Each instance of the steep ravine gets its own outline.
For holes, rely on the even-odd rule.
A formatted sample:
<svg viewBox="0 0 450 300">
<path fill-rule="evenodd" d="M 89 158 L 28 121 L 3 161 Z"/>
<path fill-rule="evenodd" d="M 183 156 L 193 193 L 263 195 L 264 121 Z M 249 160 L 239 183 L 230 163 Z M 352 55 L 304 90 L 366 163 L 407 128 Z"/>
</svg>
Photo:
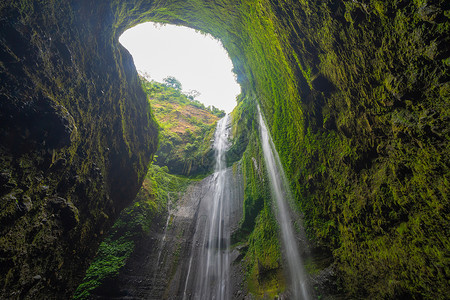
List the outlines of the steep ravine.
<svg viewBox="0 0 450 300">
<path fill-rule="evenodd" d="M 205 299 L 209 298 L 228 299 L 233 295 L 245 296 L 243 280 L 244 274 L 241 262 L 243 255 L 239 253 L 239 247 L 231 246 L 231 235 L 238 230 L 243 210 L 243 189 L 242 170 L 238 162 L 231 168 L 225 168 L 225 154 L 229 144 L 230 121 L 227 117 L 219 121 L 214 136 L 215 172 L 199 182 L 167 174 L 168 168 L 152 166 L 148 175 L 143 187 L 135 203 L 122 214 L 114 226 L 113 230 L 101 245 L 98 255 L 88 270 L 83 283 L 79 286 L 75 294 L 75 299 Z M 168 108 L 164 113 L 160 111 L 159 117 L 163 119 L 172 112 Z M 146 225 L 132 226 L 140 218 Z M 203 110 L 195 108 L 198 113 Z M 120 260 L 119 264 L 113 262 Z"/>
<path fill-rule="evenodd" d="M 274 177 L 284 177 L 280 165 L 268 164 L 260 151 L 262 146 L 258 141 L 261 132 L 247 132 L 249 143 L 238 162 L 234 162 L 230 168 L 225 169 L 225 156 L 236 156 L 237 152 L 230 153 L 230 142 L 240 140 L 229 134 L 237 131 L 236 114 L 232 126 L 224 119 L 220 120 L 214 133 L 215 172 L 199 182 L 169 174 L 167 167 L 152 166 L 135 203 L 124 211 L 101 246 L 98 255 L 88 270 L 84 280 L 75 293 L 75 299 L 246 299 L 280 297 L 296 300 L 301 294 L 305 297 L 331 299 L 336 292 L 333 271 L 310 253 L 310 244 L 302 233 L 302 221 L 292 206 L 287 213 L 285 205 L 282 215 L 275 218 L 276 212 L 280 210 L 280 201 L 291 202 L 287 182 L 280 184 Z M 265 207 L 262 211 L 258 203 L 248 203 L 255 192 L 249 192 L 254 187 Z M 301 260 L 308 260 L 308 273 L 297 276 L 299 270 L 305 267 Z M 159 112 L 159 118 L 164 119 L 172 111 L 168 110 Z M 264 139 L 267 143 L 267 131 L 264 130 Z M 291 227 L 286 236 L 285 227 Z M 249 216 L 248 210 L 254 211 Z"/>
<path fill-rule="evenodd" d="M 212 111 L 185 95 L 178 89 L 159 83 L 141 78 L 142 85 L 152 106 L 156 107 L 155 117 L 160 127 L 159 148 L 157 153 L 168 165 L 162 165 L 161 160 L 156 160 L 151 164 L 140 191 L 133 203 L 124 210 L 100 245 L 99 249 L 82 282 L 75 292 L 74 299 L 89 299 L 99 297 L 129 297 L 128 294 L 145 299 L 149 297 L 163 297 L 178 265 L 184 262 L 187 243 L 191 243 L 193 233 L 191 227 L 197 223 L 199 200 L 208 201 L 214 193 L 214 178 L 205 179 L 199 184 L 199 180 L 175 174 L 190 174 L 196 177 L 204 178 L 208 175 L 199 171 L 204 170 L 209 171 L 209 166 L 214 164 L 214 151 L 211 143 L 218 118 Z"/>
</svg>

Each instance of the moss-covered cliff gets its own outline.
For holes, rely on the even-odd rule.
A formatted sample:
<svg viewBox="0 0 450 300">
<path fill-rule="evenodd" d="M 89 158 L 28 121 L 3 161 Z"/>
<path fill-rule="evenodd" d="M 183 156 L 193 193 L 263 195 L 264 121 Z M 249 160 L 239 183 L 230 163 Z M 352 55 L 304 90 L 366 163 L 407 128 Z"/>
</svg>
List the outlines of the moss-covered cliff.
<svg viewBox="0 0 450 300">
<path fill-rule="evenodd" d="M 73 293 L 98 245 L 102 235 L 123 208 L 131 202 L 139 189 L 157 144 L 157 129 L 130 56 L 114 37 L 110 10 L 97 4 L 79 1 L 2 1 L 0 7 L 0 225 L 0 299 L 64 299 Z"/>
<path fill-rule="evenodd" d="M 174 2 L 162 8 L 155 6 L 155 10 L 141 18 L 184 24 L 207 31 L 220 38 L 229 52 L 245 94 L 261 104 L 300 206 L 304 212 L 308 232 L 316 244 L 332 251 L 342 287 L 349 297 L 440 297 L 446 293 L 449 268 L 445 255 L 449 250 L 446 234 L 448 227 L 448 137 L 449 119 L 448 49 L 449 9 L 444 1 L 374 1 L 324 1 L 315 3 L 306 1 L 250 1 L 210 3 L 200 1 Z"/>
<path fill-rule="evenodd" d="M 239 229 L 233 235 L 233 244 L 239 245 L 244 251 L 242 262 L 245 272 L 245 286 L 248 292 L 259 299 L 265 297 L 275 298 L 286 290 L 286 283 L 283 271 L 283 261 L 281 253 L 281 244 L 279 240 L 279 228 L 275 216 L 274 203 L 271 196 L 269 180 L 260 141 L 260 135 L 256 118 L 256 104 L 252 99 L 241 97 L 237 106 L 232 114 L 233 120 L 233 134 L 232 145 L 228 153 L 228 160 L 233 161 L 236 157 L 240 157 L 240 162 L 243 174 L 244 197 L 243 202 L 243 214 Z"/>
<path fill-rule="evenodd" d="M 260 103 L 305 219 L 309 234 L 316 244 L 332 251 L 342 287 L 349 297 L 359 298 L 406 297 L 442 298 L 448 288 L 448 241 L 449 91 L 448 74 L 449 4 L 443 0 L 386 1 L 374 0 L 356 1 L 226 0 L 150 1 L 48 1 L 3 1 L 0 5 L 1 23 L 1 111 L 2 255 L 3 289 L 8 292 L 55 294 L 62 289 L 73 290 L 73 280 L 62 282 L 60 275 L 70 279 L 79 274 L 78 264 L 92 253 L 88 246 L 94 233 L 119 204 L 136 190 L 153 147 L 151 117 L 142 112 L 147 111 L 130 59 L 118 45 L 117 36 L 130 26 L 148 20 L 187 25 L 208 32 L 221 39 L 231 58 L 246 97 Z M 68 232 L 61 241 L 50 240 L 53 223 Z M 73 263 L 63 259 L 75 250 Z M 35 282 L 40 291 L 34 293 Z"/>
</svg>

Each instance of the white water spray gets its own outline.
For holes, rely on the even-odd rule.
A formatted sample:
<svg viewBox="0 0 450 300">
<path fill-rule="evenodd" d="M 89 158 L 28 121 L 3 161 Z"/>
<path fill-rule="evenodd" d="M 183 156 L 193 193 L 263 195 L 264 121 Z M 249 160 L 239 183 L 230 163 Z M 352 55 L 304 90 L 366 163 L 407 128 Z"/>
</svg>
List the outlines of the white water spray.
<svg viewBox="0 0 450 300">
<path fill-rule="evenodd" d="M 209 230 L 206 247 L 206 264 L 205 275 L 201 289 L 202 293 L 201 299 L 215 299 L 220 300 L 229 298 L 228 294 L 229 288 L 229 258 L 230 236 L 227 217 L 229 212 L 225 197 L 226 178 L 225 173 L 226 164 L 225 159 L 225 153 L 228 147 L 228 132 L 227 127 L 229 120 L 229 115 L 220 120 L 215 133 L 214 148 L 216 152 L 216 160 L 215 173 L 216 177 L 215 188 L 215 193 L 212 205 L 212 214 L 209 224 Z"/>
<path fill-rule="evenodd" d="M 264 156 L 271 186 L 271 192 L 272 196 L 276 201 L 276 214 L 278 222 L 280 226 L 282 243 L 284 250 L 288 268 L 293 299 L 302 299 L 307 300 L 311 298 L 308 290 L 308 286 L 303 264 L 299 251 L 296 238 L 294 231 L 287 201 L 291 197 L 289 185 L 282 166 L 277 152 L 258 106 L 259 121 L 261 137 L 261 142 Z"/>
<path fill-rule="evenodd" d="M 229 131 L 229 114 L 219 121 L 215 132 L 214 145 L 216 160 L 215 169 L 215 173 L 211 176 L 210 183 L 211 194 L 203 200 L 201 209 L 202 213 L 199 217 L 194 237 L 195 242 L 191 247 L 191 256 L 189 261 L 183 295 L 183 299 L 210 299 L 221 300 L 230 299 L 230 225 L 231 197 L 230 186 L 226 168 L 225 153 L 229 145 L 228 139 Z M 193 283 L 193 289 L 188 287 Z"/>
</svg>

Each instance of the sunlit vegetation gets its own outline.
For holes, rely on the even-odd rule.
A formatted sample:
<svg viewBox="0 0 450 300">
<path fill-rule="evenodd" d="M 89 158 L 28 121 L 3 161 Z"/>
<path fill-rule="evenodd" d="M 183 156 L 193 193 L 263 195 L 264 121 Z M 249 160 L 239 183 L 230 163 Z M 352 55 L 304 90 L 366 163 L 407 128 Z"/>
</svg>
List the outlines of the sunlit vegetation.
<svg viewBox="0 0 450 300">
<path fill-rule="evenodd" d="M 206 107 L 192 96 L 187 96 L 181 92 L 181 85 L 174 77 L 167 77 L 165 83 L 149 82 L 141 77 L 143 87 L 147 94 L 153 109 L 154 115 L 160 126 L 160 133 L 159 146 L 156 155 L 155 163 L 161 166 L 167 166 L 171 173 L 194 176 L 207 173 L 212 171 L 213 163 L 213 155 L 210 141 L 213 137 L 216 123 L 219 118 L 224 116 L 224 112 L 212 106 Z"/>
</svg>

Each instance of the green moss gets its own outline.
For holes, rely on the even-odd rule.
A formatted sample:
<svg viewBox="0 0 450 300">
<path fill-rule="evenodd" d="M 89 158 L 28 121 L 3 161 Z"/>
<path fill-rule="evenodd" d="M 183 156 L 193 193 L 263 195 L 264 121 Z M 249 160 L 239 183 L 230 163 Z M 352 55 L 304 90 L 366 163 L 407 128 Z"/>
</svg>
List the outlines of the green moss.
<svg viewBox="0 0 450 300">
<path fill-rule="evenodd" d="M 156 165 L 151 165 L 144 181 L 141 189 L 132 205 L 124 210 L 114 224 L 109 234 L 101 244 L 94 260 L 88 269 L 82 283 L 78 287 L 74 295 L 74 299 L 89 299 L 93 290 L 97 289 L 107 280 L 111 280 L 118 276 L 121 269 L 126 264 L 127 260 L 134 250 L 134 245 L 147 235 L 154 226 L 165 217 L 169 200 L 173 201 L 172 197 L 169 199 L 171 193 L 182 193 L 193 180 L 169 174 L 167 167 L 160 167 Z"/>
<path fill-rule="evenodd" d="M 278 240 L 278 227 L 274 216 L 270 207 L 266 206 L 260 213 L 257 218 L 254 229 L 249 237 L 249 247 L 246 253 L 245 262 L 247 268 L 246 279 L 249 292 L 258 297 L 275 297 L 284 291 L 286 283 L 282 272 L 281 263 L 281 257 L 280 246 Z"/>
<path fill-rule="evenodd" d="M 246 272 L 245 277 L 247 290 L 256 297 L 275 297 L 284 291 L 286 285 L 281 266 L 281 254 L 278 239 L 278 226 L 272 211 L 272 201 L 268 184 L 268 178 L 260 144 L 258 127 L 254 119 L 256 110 L 255 103 L 249 99 L 241 99 L 237 107 L 232 114 L 233 143 L 230 151 L 234 151 L 235 144 L 245 140 L 244 151 L 241 155 L 240 163 L 243 176 L 244 195 L 243 210 L 243 216 L 241 220 L 239 229 L 233 234 L 232 244 L 248 244 L 243 262 Z M 240 152 L 235 150 L 232 156 L 238 156 Z"/>
<path fill-rule="evenodd" d="M 103 209 L 113 216 L 108 193 L 98 178 L 86 189 L 80 185 L 89 181 L 94 162 L 107 179 L 119 177 L 124 170 L 120 167 L 109 177 L 106 148 L 117 154 L 115 166 L 134 165 L 130 173 L 130 191 L 142 179 L 155 142 L 151 118 L 140 114 L 146 107 L 128 100 L 139 94 L 133 73 L 122 71 L 129 66 L 116 45 L 118 35 L 128 27 L 148 20 L 185 25 L 208 32 L 221 39 L 233 61 L 238 80 L 248 101 L 259 102 L 293 189 L 298 206 L 304 213 L 308 234 L 316 245 L 327 248 L 333 253 L 342 287 L 350 298 L 440 298 L 448 284 L 448 262 L 443 254 L 448 252 L 447 233 L 449 155 L 448 48 L 449 11 L 444 0 L 428 1 L 352 1 L 242 0 L 238 1 L 117 1 L 90 5 L 76 11 L 66 2 L 46 2 L 14 1 L 1 4 L 2 13 L 14 10 L 10 15 L 27 26 L 25 40 L 40 57 L 30 65 L 43 71 L 35 72 L 25 69 L 7 85 L 7 99 L 16 94 L 14 87 L 24 80 L 33 88 L 17 96 L 17 102 L 40 94 L 65 107 L 72 114 L 80 133 L 73 145 L 56 150 L 56 155 L 35 154 L 28 158 L 16 157 L 5 163 L 5 169 L 11 169 L 13 179 L 23 191 L 38 195 L 38 187 L 49 184 L 51 193 L 55 192 L 63 170 L 37 183 L 30 178 L 40 177 L 37 169 L 22 169 L 15 164 L 21 162 L 27 167 L 27 160 L 42 162 L 63 158 L 70 162 L 76 176 L 81 176 L 78 190 L 86 190 L 85 197 L 71 201 L 81 207 L 79 234 L 86 237 L 80 243 L 90 240 Z M 53 63 L 47 32 L 52 32 L 52 40 L 59 38 L 73 53 L 74 70 L 65 75 L 64 63 Z M 253 231 L 263 201 L 250 185 L 247 190 L 245 221 L 248 233 Z M 244 154 L 246 177 L 258 177 L 250 167 L 256 157 L 256 150 Z M 239 148 L 235 143 L 233 162 L 248 148 Z M 255 131 L 249 113 L 245 127 Z M 250 138 L 244 142 L 256 149 L 257 140 Z M 11 211 L 11 203 L 3 200 L 5 211 Z M 63 194 L 75 196 L 73 186 Z M 73 35 L 59 28 L 75 28 Z M 104 131 L 117 138 L 106 140 Z M 90 202 L 85 199 L 101 199 L 101 203 Z M 14 54 L 11 61 L 16 64 L 19 56 Z M 110 180 L 107 185 L 114 188 L 116 181 Z M 44 196 L 38 196 L 38 203 L 44 203 Z M 3 224 L 10 224 L 9 214 Z M 90 221 L 88 211 L 96 219 Z M 108 96 L 101 96 L 101 87 Z M 104 33 L 101 26 L 108 26 Z"/>
<path fill-rule="evenodd" d="M 291 181 L 298 205 L 304 213 L 307 231 L 316 244 L 333 251 L 344 289 L 356 298 L 360 295 L 433 295 L 439 296 L 445 283 L 442 279 L 431 283 L 430 273 L 405 271 L 404 264 L 416 264 L 416 270 L 424 269 L 418 260 L 410 260 L 407 249 L 413 249 L 438 265 L 444 265 L 440 255 L 423 251 L 424 244 L 441 249 L 437 253 L 442 253 L 448 246 L 438 241 L 443 237 L 439 226 L 447 227 L 447 222 L 441 218 L 443 207 L 448 207 L 448 179 L 441 177 L 449 171 L 442 160 L 448 150 L 442 144 L 448 137 L 448 132 L 439 123 L 447 124 L 448 110 L 445 105 L 445 64 L 439 57 L 446 54 L 436 39 L 445 44 L 441 32 L 449 21 L 442 17 L 436 26 L 425 23 L 438 17 L 421 13 L 415 15 L 416 9 L 425 7 L 426 3 L 404 4 L 381 1 L 308 4 L 289 1 L 271 3 L 244 1 L 231 8 L 226 1 L 218 8 L 194 0 L 183 7 L 170 7 L 180 15 L 172 16 L 192 26 L 206 30 L 221 38 L 232 58 L 246 98 L 260 102 L 287 173 Z M 254 193 L 255 170 L 249 167 L 258 156 L 245 152 L 243 157 L 245 177 L 252 178 L 246 184 L 243 227 L 251 232 L 263 198 Z M 406 236 L 395 235 L 397 224 L 413 222 L 405 215 L 426 210 L 421 222 L 433 214 L 438 214 L 436 223 L 427 228 L 437 235 L 421 236 L 419 246 L 413 246 Z M 366 256 L 373 257 L 372 263 L 376 268 L 361 264 Z M 379 255 L 379 251 L 393 254 L 388 263 Z M 447 272 L 439 267 L 432 267 L 438 278 Z M 395 282 L 386 288 L 373 282 Z M 368 246 L 374 237 L 379 237 L 376 247 Z M 393 243 L 403 251 L 397 254 L 390 247 Z M 431 111 L 439 112 L 429 117 L 423 117 Z M 427 137 L 426 130 L 435 132 Z M 226 18 L 228 23 L 219 23 Z M 413 282 L 412 277 L 421 279 Z"/>
<path fill-rule="evenodd" d="M 134 242 L 129 240 L 128 236 L 122 236 L 115 240 L 107 238 L 104 242 L 101 243 L 95 259 L 86 272 L 86 275 L 82 283 L 75 292 L 73 299 L 89 299 L 90 292 L 102 284 L 102 282 L 108 279 L 118 275 L 119 270 L 125 265 L 126 261 L 134 249 Z"/>
</svg>

